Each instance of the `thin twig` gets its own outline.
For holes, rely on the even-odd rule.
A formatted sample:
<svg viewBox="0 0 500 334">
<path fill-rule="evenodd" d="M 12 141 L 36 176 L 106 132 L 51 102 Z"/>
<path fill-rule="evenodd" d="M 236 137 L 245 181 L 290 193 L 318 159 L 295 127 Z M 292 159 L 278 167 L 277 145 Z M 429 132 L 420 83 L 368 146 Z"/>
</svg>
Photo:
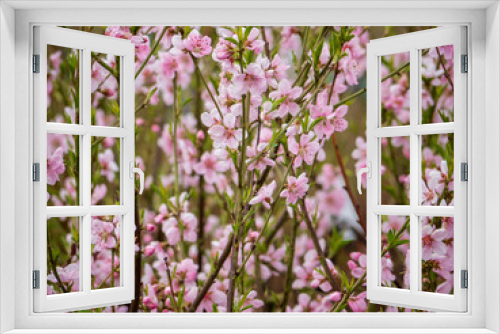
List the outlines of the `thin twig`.
<svg viewBox="0 0 500 334">
<path fill-rule="evenodd" d="M 134 299 L 130 306 L 130 312 L 138 312 L 139 308 L 141 293 L 142 283 L 141 285 L 142 271 L 142 228 L 140 220 L 140 216 L 138 200 L 138 194 L 136 189 L 134 202 L 135 210 L 135 242 L 138 247 L 138 250 L 135 255 L 135 259 L 134 270 L 135 270 L 134 277 Z"/>
<path fill-rule="evenodd" d="M 230 253 L 232 246 L 231 240 L 233 239 L 233 233 L 231 233 L 228 238 L 228 241 L 222 253 L 219 258 L 217 263 L 215 267 L 207 278 L 202 288 L 196 297 L 190 309 L 190 312 L 195 312 L 198 307 L 205 296 L 213 284 L 221 269 L 228 257 Z"/>
<path fill-rule="evenodd" d="M 344 184 L 345 184 L 344 188 L 348 194 L 351 201 L 358 217 L 359 224 L 360 224 L 366 236 L 367 231 L 366 224 L 365 220 L 361 212 L 360 205 L 357 201 L 356 197 L 355 197 L 350 185 L 346 171 L 338 145 L 335 134 L 334 132 L 331 137 L 338 163 L 344 180 Z"/>
<path fill-rule="evenodd" d="M 161 32 L 159 37 L 156 41 L 154 46 L 151 49 L 149 53 L 137 71 L 135 75 L 135 79 L 137 79 L 137 78 L 144 68 L 153 54 L 156 50 L 159 44 L 162 39 L 168 28 L 168 26 L 165 26 Z"/>
<path fill-rule="evenodd" d="M 96 56 L 97 55 L 92 55 L 92 56 L 97 63 L 98 63 L 107 70 L 108 70 L 108 72 L 114 76 L 117 80 L 119 83 L 119 79 L 118 75 L 113 68 L 112 68 L 107 64 Z"/>
<path fill-rule="evenodd" d="M 325 277 L 333 288 L 336 290 L 341 291 L 330 269 L 327 264 L 324 252 L 321 247 L 320 243 L 311 221 L 306 207 L 304 197 L 300 202 L 300 207 L 301 207 L 304 219 L 317 253 L 321 265 L 325 273 Z"/>
<path fill-rule="evenodd" d="M 351 100 L 366 92 L 367 88 L 365 87 L 339 101 L 332 107 L 336 108 L 341 105 L 342 105 Z M 380 80 L 383 82 L 401 72 L 408 67 L 409 67 L 410 63 L 411 62 L 407 62 Z"/>
<path fill-rule="evenodd" d="M 295 250 L 297 231 L 299 224 L 295 210 L 294 211 L 294 218 L 293 223 L 291 240 L 290 242 L 289 255 L 287 271 L 285 281 L 285 288 L 282 305 L 281 306 L 281 311 L 285 313 L 287 308 L 292 285 L 293 275 L 293 269 L 295 254 Z"/>
<path fill-rule="evenodd" d="M 169 281 L 170 293 L 171 294 L 173 298 L 172 299 L 174 306 L 175 311 L 179 313 L 179 309 L 175 298 L 172 279 L 170 268 L 170 262 L 167 256 L 166 258 L 165 256 L 164 260 L 166 267 L 167 276 Z"/>
<path fill-rule="evenodd" d="M 450 75 L 448 70 L 445 65 L 438 47 L 436 47 L 436 49 L 438 56 L 438 61 L 439 63 L 442 67 L 444 71 L 444 74 L 452 89 L 453 91 L 454 89 L 454 85 L 453 80 Z"/>
</svg>

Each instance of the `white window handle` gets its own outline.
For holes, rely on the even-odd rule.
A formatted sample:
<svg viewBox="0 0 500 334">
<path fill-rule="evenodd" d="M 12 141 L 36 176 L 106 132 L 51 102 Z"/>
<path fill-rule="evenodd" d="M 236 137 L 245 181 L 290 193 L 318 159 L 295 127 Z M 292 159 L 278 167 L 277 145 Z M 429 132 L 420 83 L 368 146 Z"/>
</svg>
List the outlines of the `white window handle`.
<svg viewBox="0 0 500 334">
<path fill-rule="evenodd" d="M 140 180 L 140 187 L 139 194 L 142 194 L 144 189 L 144 173 L 141 169 L 134 166 L 134 162 L 130 162 L 129 167 L 130 174 L 130 178 L 134 179 L 134 175 L 135 173 L 139 174 Z"/>
<path fill-rule="evenodd" d="M 361 186 L 362 182 L 362 175 L 365 173 L 367 173 L 367 177 L 370 178 L 371 178 L 371 162 L 367 162 L 367 167 L 362 168 L 357 171 L 357 187 L 359 194 L 362 194 Z"/>
</svg>

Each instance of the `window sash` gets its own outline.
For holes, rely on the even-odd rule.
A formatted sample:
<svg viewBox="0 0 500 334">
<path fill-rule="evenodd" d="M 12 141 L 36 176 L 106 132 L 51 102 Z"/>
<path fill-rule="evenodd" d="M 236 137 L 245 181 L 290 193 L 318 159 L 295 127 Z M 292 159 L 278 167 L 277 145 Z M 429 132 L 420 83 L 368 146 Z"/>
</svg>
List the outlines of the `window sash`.
<svg viewBox="0 0 500 334">
<path fill-rule="evenodd" d="M 34 270 L 40 270 L 40 289 L 34 289 L 34 312 L 69 311 L 130 302 L 133 298 L 134 270 L 134 196 L 135 178 L 131 178 L 129 172 L 129 163 L 135 160 L 135 143 L 134 132 L 135 128 L 134 91 L 134 47 L 132 43 L 124 40 L 66 29 L 40 26 L 35 28 L 34 43 L 34 53 L 40 55 L 40 73 L 33 74 L 34 88 L 34 162 L 40 162 L 40 182 L 34 183 Z M 46 114 L 47 84 L 47 45 L 53 45 L 80 50 L 80 124 L 64 124 L 47 122 Z M 48 217 L 80 217 L 80 271 L 80 291 L 63 294 L 47 295 L 47 221 Z M 49 133 L 76 135 L 80 138 L 80 149 L 79 156 L 80 178 L 79 182 L 80 202 L 78 206 L 46 206 L 47 182 L 47 169 L 46 165 L 47 137 Z M 91 283 L 91 219 L 92 215 L 120 215 L 120 287 L 92 290 Z M 121 60 L 120 91 L 120 127 L 107 127 L 91 125 L 91 52 L 95 52 L 119 56 Z M 91 205 L 91 141 L 94 136 L 117 138 L 120 142 L 120 205 Z"/>
<path fill-rule="evenodd" d="M 372 177 L 368 179 L 367 194 L 367 226 L 368 230 L 367 247 L 368 266 L 367 275 L 367 297 L 373 303 L 428 310 L 440 310 L 465 312 L 467 308 L 467 290 L 460 288 L 460 271 L 467 268 L 467 223 L 467 184 L 460 181 L 460 164 L 467 161 L 467 141 L 466 110 L 467 102 L 466 75 L 460 72 L 461 54 L 467 54 L 465 39 L 466 27 L 455 27 L 438 28 L 420 32 L 375 40 L 368 44 L 367 53 L 367 109 L 367 160 L 372 166 Z M 419 124 L 421 91 L 420 80 L 421 63 L 420 50 L 439 46 L 454 44 L 454 123 Z M 454 217 L 454 295 L 448 295 L 419 291 L 421 284 L 421 234 L 420 219 L 424 216 Z M 428 206 L 419 205 L 421 189 L 420 175 L 421 161 L 421 135 L 454 133 L 454 207 Z M 380 90 L 380 56 L 410 51 L 410 125 L 397 127 L 380 127 L 380 109 L 381 103 Z M 381 215 L 405 215 L 410 217 L 410 289 L 408 290 L 380 286 L 381 272 Z M 410 136 L 410 205 L 403 206 L 393 205 L 381 205 L 380 137 Z"/>
</svg>

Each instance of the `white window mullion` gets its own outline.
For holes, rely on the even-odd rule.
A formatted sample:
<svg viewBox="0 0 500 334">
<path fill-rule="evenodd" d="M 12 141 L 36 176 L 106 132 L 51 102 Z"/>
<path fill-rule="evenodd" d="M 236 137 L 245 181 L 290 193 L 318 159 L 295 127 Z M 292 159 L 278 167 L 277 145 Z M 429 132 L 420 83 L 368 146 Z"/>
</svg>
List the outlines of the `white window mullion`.
<svg viewBox="0 0 500 334">
<path fill-rule="evenodd" d="M 131 189 L 127 192 L 121 192 L 121 204 L 126 208 L 128 213 L 122 216 L 121 225 L 121 238 L 134 246 L 132 247 L 125 247 L 125 242 L 121 242 L 120 275 L 120 280 L 126 295 L 131 299 L 134 297 L 134 269 L 135 247 L 134 243 L 135 237 L 135 218 L 134 214 L 135 196 L 135 174 L 131 173 L 130 169 L 130 165 L 135 166 L 135 109 L 134 94 L 126 94 L 126 92 L 135 91 L 135 85 L 134 81 L 135 75 L 135 56 L 133 52 L 122 57 L 124 66 L 121 67 L 122 83 L 120 86 L 121 106 L 121 127 L 129 133 L 123 138 L 121 143 L 123 148 L 121 171 L 121 183 L 123 188 Z"/>
<path fill-rule="evenodd" d="M 89 130 L 90 129 L 86 126 L 77 124 L 72 124 L 58 123 L 48 122 L 46 126 L 48 134 L 49 133 L 59 134 L 72 135 L 82 135 L 86 134 Z"/>
<path fill-rule="evenodd" d="M 415 295 L 419 288 L 420 271 L 413 268 L 420 268 L 419 251 L 420 247 L 419 232 L 419 218 L 413 211 L 410 215 L 410 269 L 410 282 L 410 292 Z M 417 49 L 411 49 L 410 54 L 410 123 L 412 128 L 416 127 L 419 122 L 420 79 L 419 52 Z M 419 205 L 420 179 L 419 175 L 420 165 L 420 141 L 418 135 L 413 132 L 410 135 L 410 206 L 414 207 Z"/>
</svg>

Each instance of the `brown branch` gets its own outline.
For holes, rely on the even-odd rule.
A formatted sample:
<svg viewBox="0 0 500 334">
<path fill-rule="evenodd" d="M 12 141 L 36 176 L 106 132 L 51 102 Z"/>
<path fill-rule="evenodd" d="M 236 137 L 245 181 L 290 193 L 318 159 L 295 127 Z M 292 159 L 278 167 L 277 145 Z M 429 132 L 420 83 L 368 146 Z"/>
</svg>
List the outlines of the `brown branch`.
<svg viewBox="0 0 500 334">
<path fill-rule="evenodd" d="M 286 313 L 286 309 L 288 304 L 292 284 L 293 276 L 293 267 L 295 254 L 295 250 L 297 231 L 299 224 L 295 210 L 294 211 L 294 218 L 292 231 L 291 242 L 289 250 L 289 257 L 287 271 L 285 281 L 285 288 L 282 305 L 281 306 L 281 311 Z"/>
<path fill-rule="evenodd" d="M 452 89 L 453 91 L 454 89 L 454 85 L 453 80 L 450 75 L 448 70 L 445 65 L 438 47 L 436 47 L 436 49 L 438 56 L 438 61 L 439 63 L 442 67 L 444 71 L 444 74 Z"/>
<path fill-rule="evenodd" d="M 269 246 L 279 230 L 283 227 L 284 223 L 288 220 L 288 212 L 285 208 L 282 213 L 274 227 L 266 238 L 264 242 L 266 249 L 270 247 Z"/>
<path fill-rule="evenodd" d="M 111 74 L 116 78 L 119 83 L 120 80 L 118 75 L 112 67 L 111 69 L 111 67 L 96 56 L 94 55 L 92 55 L 95 61 L 107 70 Z"/>
<path fill-rule="evenodd" d="M 334 105 L 333 107 L 336 108 L 341 105 L 361 95 L 366 92 L 367 88 L 365 87 L 348 96 L 335 104 Z M 383 82 L 397 74 L 399 74 L 408 67 L 410 66 L 410 62 L 407 62 L 383 78 L 382 78 L 381 82 Z"/>
<path fill-rule="evenodd" d="M 136 190 L 134 203 L 135 209 L 135 241 L 138 246 L 139 250 L 135 253 L 135 258 L 134 271 L 135 269 L 134 278 L 134 299 L 130 305 L 129 312 L 138 312 L 140 301 L 141 295 L 142 261 L 142 228 L 140 220 L 140 216 L 138 200 L 138 194 Z"/>
<path fill-rule="evenodd" d="M 346 171 L 338 145 L 334 132 L 331 137 L 338 163 L 341 170 L 341 173 L 343 177 L 345 185 L 344 188 L 348 194 L 351 201 L 354 207 L 358 217 L 358 221 L 362 228 L 366 237 L 367 230 L 366 223 L 364 218 L 361 212 L 360 205 L 357 201 L 351 188 Z"/>
<path fill-rule="evenodd" d="M 341 291 L 341 290 L 332 274 L 330 269 L 327 264 L 324 252 L 321 247 L 318 237 L 315 231 L 306 208 L 305 202 L 304 198 L 300 200 L 300 205 L 304 219 L 317 253 L 321 265 L 325 273 L 325 276 L 332 287 L 336 290 Z"/>
<path fill-rule="evenodd" d="M 265 27 L 263 26 L 261 26 L 261 32 L 262 38 L 264 42 L 265 51 L 266 55 L 270 62 L 271 62 L 271 56 L 269 46 L 269 44 L 266 38 L 265 31 Z"/>
<path fill-rule="evenodd" d="M 195 312 L 196 310 L 214 282 L 230 253 L 232 246 L 233 232 L 229 236 L 227 244 L 218 260 L 217 264 L 205 281 L 204 285 L 196 297 L 190 309 L 190 312 Z"/>
<path fill-rule="evenodd" d="M 135 79 L 137 78 L 144 68 L 153 54 L 156 50 L 161 40 L 166 32 L 168 28 L 168 26 L 165 26 L 161 32 L 159 37 L 156 41 L 153 47 L 150 51 L 148 55 L 141 65 L 137 71 L 135 75 Z"/>
<path fill-rule="evenodd" d="M 198 250 L 197 257 L 198 273 L 202 272 L 203 262 L 205 235 L 204 237 L 205 219 L 205 202 L 206 196 L 204 188 L 204 178 L 200 175 L 198 185 L 199 189 L 198 202 L 198 215 L 197 238 L 197 246 Z M 196 77 L 196 85 L 195 104 L 196 111 L 197 125 L 198 131 L 203 131 L 206 138 L 206 134 L 202 125 L 201 116 L 203 109 L 201 94 L 201 80 L 199 72 Z M 198 157 L 199 162 L 204 152 L 204 140 L 199 144 Z"/>
<path fill-rule="evenodd" d="M 167 256 L 166 258 L 165 256 L 164 260 L 166 267 L 167 276 L 169 281 L 170 293 L 173 296 L 172 301 L 174 305 L 173 306 L 176 312 L 179 312 L 179 308 L 176 302 L 175 295 L 174 297 L 174 292 L 172 278 L 170 268 L 170 262 Z"/>
<path fill-rule="evenodd" d="M 57 267 L 52 253 L 52 248 L 49 241 L 48 245 L 48 249 L 49 261 L 51 265 L 52 271 L 56 279 L 56 280 L 60 286 L 63 293 L 65 293 L 69 292 L 67 288 L 62 281 L 57 271 Z"/>
</svg>

